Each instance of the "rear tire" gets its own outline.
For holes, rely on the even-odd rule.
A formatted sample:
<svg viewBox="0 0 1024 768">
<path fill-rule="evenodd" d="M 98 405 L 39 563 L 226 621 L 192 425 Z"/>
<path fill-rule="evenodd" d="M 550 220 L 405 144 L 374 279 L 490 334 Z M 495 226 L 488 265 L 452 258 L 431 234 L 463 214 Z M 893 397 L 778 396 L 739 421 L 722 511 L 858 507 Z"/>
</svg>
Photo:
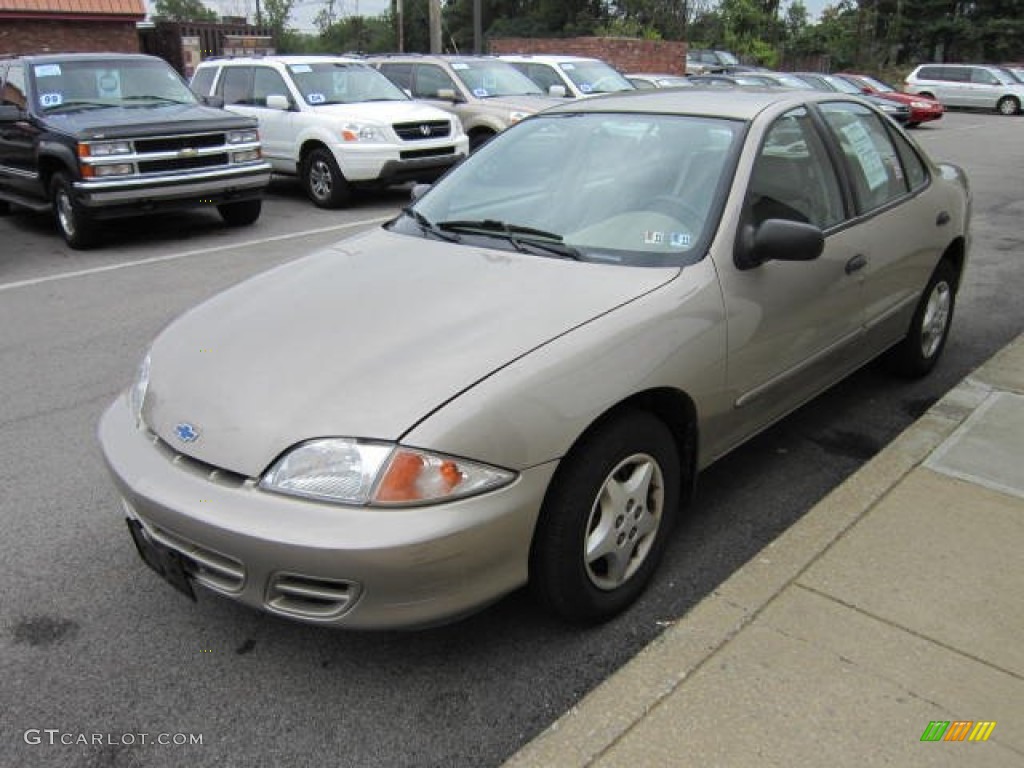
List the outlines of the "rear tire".
<svg viewBox="0 0 1024 768">
<path fill-rule="evenodd" d="M 908 378 L 919 378 L 929 373 L 935 366 L 945 347 L 953 317 L 955 306 L 956 273 L 951 263 L 944 259 L 939 262 L 922 295 L 905 338 L 887 353 L 886 363 L 893 372 Z"/>
<path fill-rule="evenodd" d="M 247 226 L 253 224 L 260 216 L 262 203 L 261 199 L 256 199 L 218 205 L 218 210 L 225 223 L 231 227 Z"/>
<path fill-rule="evenodd" d="M 321 208 L 330 209 L 340 208 L 348 202 L 351 196 L 351 188 L 342 173 L 333 155 L 329 150 L 318 148 L 311 151 L 304 159 L 302 170 L 302 181 L 308 195 L 314 204 Z"/>
<path fill-rule="evenodd" d="M 52 177 L 50 184 L 50 195 L 56 224 L 59 232 L 70 248 L 78 250 L 90 248 L 97 242 L 96 226 L 73 197 L 71 184 L 66 174 L 59 172 Z"/>
<path fill-rule="evenodd" d="M 549 488 L 535 532 L 530 555 L 530 587 L 540 604 L 561 618 L 576 622 L 593 623 L 610 619 L 633 603 L 648 584 L 660 561 L 679 510 L 682 471 L 679 452 L 671 431 L 650 413 L 631 410 L 618 415 L 582 439 L 563 462 Z"/>
</svg>

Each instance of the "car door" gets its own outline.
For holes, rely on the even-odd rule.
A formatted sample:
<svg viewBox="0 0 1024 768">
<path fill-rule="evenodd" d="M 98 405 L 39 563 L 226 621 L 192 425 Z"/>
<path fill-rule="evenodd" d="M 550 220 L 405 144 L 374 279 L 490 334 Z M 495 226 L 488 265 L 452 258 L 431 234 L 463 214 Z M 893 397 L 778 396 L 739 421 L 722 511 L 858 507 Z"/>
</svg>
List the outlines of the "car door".
<svg viewBox="0 0 1024 768">
<path fill-rule="evenodd" d="M 860 249 L 858 240 L 845 225 L 851 203 L 838 178 L 836 160 L 824 141 L 824 128 L 803 106 L 778 117 L 765 132 L 748 176 L 737 238 L 742 239 L 766 219 L 787 219 L 813 224 L 825 232 L 823 254 L 811 261 L 769 261 L 750 269 L 742 269 L 730 255 L 716 259 L 728 320 L 727 382 L 731 407 L 709 433 L 711 455 L 718 455 L 803 402 L 859 364 L 854 345 L 862 332 L 863 310 L 862 277 L 858 269 Z"/>
<path fill-rule="evenodd" d="M 295 172 L 295 158 L 299 155 L 295 146 L 297 134 L 296 118 L 298 113 L 296 109 L 297 100 L 285 79 L 275 68 L 267 66 L 258 66 L 253 68 L 252 101 L 252 113 L 259 121 L 261 138 L 264 154 L 276 169 Z M 267 98 L 272 95 L 279 95 L 288 99 L 289 107 L 288 111 L 267 107 Z M 292 66 L 301 67 L 309 65 L 298 64 Z"/>
<path fill-rule="evenodd" d="M 34 152 L 37 130 L 27 118 L 0 122 L 0 183 L 13 191 L 38 196 L 41 191 Z M 27 97 L 24 66 L 20 63 L 11 63 L 5 73 L 0 67 L 0 104 L 24 110 L 29 108 Z"/>
<path fill-rule="evenodd" d="M 858 215 L 851 229 L 859 244 L 858 252 L 863 258 L 862 270 L 865 314 L 866 344 L 880 351 L 905 334 L 922 290 L 950 237 L 944 228 L 950 220 L 949 211 L 944 217 L 928 186 L 928 170 L 917 152 L 900 132 L 867 107 L 846 102 L 822 104 L 822 113 L 841 151 Z"/>
<path fill-rule="evenodd" d="M 994 73 L 987 69 L 979 67 L 970 67 L 970 81 L 965 87 L 970 102 L 969 106 L 981 108 L 994 108 L 1001 92 L 1001 83 L 999 79 Z"/>
</svg>

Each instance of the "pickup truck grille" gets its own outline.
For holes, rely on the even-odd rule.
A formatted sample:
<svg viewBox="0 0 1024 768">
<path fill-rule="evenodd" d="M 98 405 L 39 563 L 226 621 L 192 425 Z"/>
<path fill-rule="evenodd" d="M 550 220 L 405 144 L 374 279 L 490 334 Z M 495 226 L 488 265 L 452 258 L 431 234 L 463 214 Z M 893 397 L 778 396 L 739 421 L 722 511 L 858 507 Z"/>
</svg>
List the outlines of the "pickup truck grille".
<svg viewBox="0 0 1024 768">
<path fill-rule="evenodd" d="M 172 152 L 209 147 L 218 147 L 226 145 L 226 135 L 222 132 L 215 133 L 154 138 L 150 139 L 135 139 L 133 143 L 137 154 Z"/>
<path fill-rule="evenodd" d="M 140 161 L 138 165 L 140 173 L 159 173 L 200 168 L 204 168 L 224 166 L 228 164 L 228 155 L 224 153 L 208 155 L 148 161 Z"/>
<path fill-rule="evenodd" d="M 450 123 L 445 120 L 437 120 L 394 124 L 393 128 L 400 139 L 404 141 L 415 141 L 442 138 L 450 135 Z"/>
</svg>

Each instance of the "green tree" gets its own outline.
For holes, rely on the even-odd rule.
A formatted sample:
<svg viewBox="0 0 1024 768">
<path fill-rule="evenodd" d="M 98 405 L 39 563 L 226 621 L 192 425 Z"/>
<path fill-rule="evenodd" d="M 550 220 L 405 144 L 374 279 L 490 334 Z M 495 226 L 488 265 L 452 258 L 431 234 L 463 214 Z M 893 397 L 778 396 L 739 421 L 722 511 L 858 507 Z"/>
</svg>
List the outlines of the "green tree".
<svg viewBox="0 0 1024 768">
<path fill-rule="evenodd" d="M 208 8 L 199 0 L 157 0 L 154 8 L 155 16 L 175 21 L 217 21 L 218 17 L 216 12 Z"/>
</svg>

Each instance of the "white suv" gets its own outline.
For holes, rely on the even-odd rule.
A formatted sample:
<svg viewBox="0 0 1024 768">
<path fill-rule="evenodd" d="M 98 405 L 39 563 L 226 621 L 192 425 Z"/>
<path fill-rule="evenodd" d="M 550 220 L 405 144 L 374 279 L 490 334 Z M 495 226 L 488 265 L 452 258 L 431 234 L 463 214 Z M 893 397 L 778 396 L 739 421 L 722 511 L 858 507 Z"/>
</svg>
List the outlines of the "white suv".
<svg viewBox="0 0 1024 768">
<path fill-rule="evenodd" d="M 528 77 L 550 95 L 575 98 L 636 89 L 625 77 L 602 60 L 568 55 L 542 55 L 523 54 L 519 55 L 501 55 L 501 59 L 509 63 Z"/>
<path fill-rule="evenodd" d="M 468 140 L 456 116 L 414 101 L 377 71 L 355 59 L 333 56 L 275 56 L 211 59 L 201 62 L 192 78 L 191 87 L 198 95 L 230 111 L 258 118 L 264 156 L 277 173 L 299 176 L 312 202 L 323 208 L 338 208 L 349 201 L 353 187 L 370 186 L 379 187 L 409 181 L 432 181 L 468 154 Z"/>
</svg>

